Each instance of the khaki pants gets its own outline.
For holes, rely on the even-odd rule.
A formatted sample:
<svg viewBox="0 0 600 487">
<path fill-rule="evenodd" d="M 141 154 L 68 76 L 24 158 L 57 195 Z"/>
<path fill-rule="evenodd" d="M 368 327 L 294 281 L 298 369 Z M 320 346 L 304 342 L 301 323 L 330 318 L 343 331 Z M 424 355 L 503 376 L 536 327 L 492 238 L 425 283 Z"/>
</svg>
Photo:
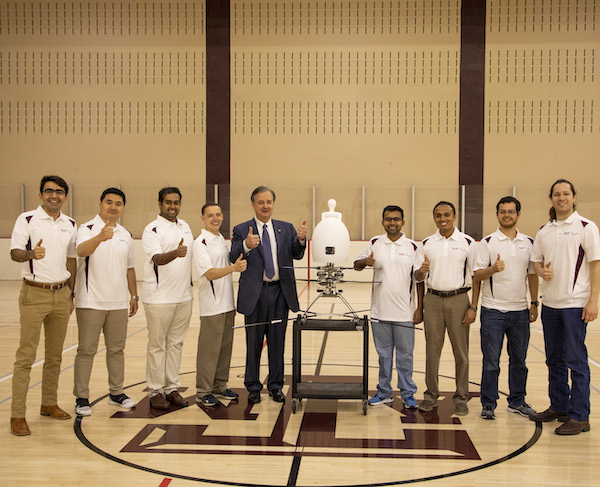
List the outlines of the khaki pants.
<svg viewBox="0 0 600 487">
<path fill-rule="evenodd" d="M 101 332 L 103 331 L 106 349 L 106 361 L 108 372 L 109 391 L 111 395 L 117 395 L 123 393 L 124 372 L 124 353 L 127 331 L 128 313 L 127 309 L 105 311 L 85 308 L 77 308 L 76 312 L 78 325 L 79 343 L 74 365 L 74 395 L 78 398 L 89 398 L 89 384 L 94 358 L 97 351 Z"/>
<path fill-rule="evenodd" d="M 446 329 L 450 340 L 455 360 L 455 373 L 456 391 L 453 397 L 455 404 L 468 402 L 469 360 L 469 334 L 470 326 L 463 326 L 464 316 L 470 305 L 470 301 L 467 293 L 449 297 L 442 297 L 428 293 L 424 296 L 424 327 L 426 342 L 426 381 L 427 389 L 424 394 L 424 398 L 435 402 L 439 396 L 438 376 L 440 360 Z"/>
<path fill-rule="evenodd" d="M 233 328 L 235 313 L 234 310 L 217 315 L 205 317 L 200 317 L 201 325 L 198 342 L 197 357 L 197 369 L 196 386 L 198 399 L 207 394 L 224 392 L 227 388 L 227 383 L 229 376 L 233 339 Z"/>
<path fill-rule="evenodd" d="M 148 332 L 147 361 L 147 377 L 148 395 L 152 397 L 159 394 L 168 394 L 180 388 L 180 379 L 179 375 L 183 343 L 188 331 L 192 310 L 192 300 L 180 303 L 164 304 L 155 304 L 143 303 L 147 320 Z"/>
<path fill-rule="evenodd" d="M 15 418 L 24 418 L 26 411 L 26 398 L 30 381 L 30 370 L 36 358 L 36 353 L 39 342 L 42 322 L 44 324 L 45 344 L 45 352 L 42 376 L 42 405 L 48 406 L 57 405 L 57 392 L 63 346 L 70 314 L 70 299 L 71 291 L 68 285 L 59 290 L 53 291 L 30 286 L 23 283 L 19 298 L 20 320 L 20 342 L 16 354 L 13 372 L 12 391 L 11 416 Z"/>
</svg>

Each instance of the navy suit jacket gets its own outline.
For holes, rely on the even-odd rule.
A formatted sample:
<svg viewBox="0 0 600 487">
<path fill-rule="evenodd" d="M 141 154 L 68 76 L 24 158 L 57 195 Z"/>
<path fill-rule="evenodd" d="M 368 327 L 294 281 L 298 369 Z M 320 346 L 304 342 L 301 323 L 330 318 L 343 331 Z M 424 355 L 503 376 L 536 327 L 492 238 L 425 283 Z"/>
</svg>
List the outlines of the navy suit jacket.
<svg viewBox="0 0 600 487">
<path fill-rule="evenodd" d="M 295 227 L 290 223 L 272 219 L 273 227 L 277 244 L 277 256 L 281 287 L 289 309 L 296 313 L 299 309 L 299 305 L 292 259 L 302 259 L 306 246 L 300 242 Z M 264 266 L 263 248 L 262 243 L 257 247 L 244 256 L 247 261 L 247 270 L 240 274 L 237 304 L 237 309 L 241 314 L 248 315 L 253 312 L 259 300 L 263 284 Z M 254 218 L 234 227 L 231 243 L 230 259 L 232 263 L 244 252 L 243 244 L 251 226 L 254 234 L 258 234 L 256 222 Z"/>
</svg>

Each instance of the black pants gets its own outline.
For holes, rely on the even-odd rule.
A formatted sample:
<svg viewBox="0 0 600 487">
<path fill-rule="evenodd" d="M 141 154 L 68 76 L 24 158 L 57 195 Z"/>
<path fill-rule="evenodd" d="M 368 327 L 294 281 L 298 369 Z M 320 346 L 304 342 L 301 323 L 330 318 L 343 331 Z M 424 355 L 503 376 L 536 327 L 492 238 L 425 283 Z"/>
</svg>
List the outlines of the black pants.
<svg viewBox="0 0 600 487">
<path fill-rule="evenodd" d="M 263 284 L 258 304 L 251 314 L 245 317 L 246 325 L 257 323 L 262 324 L 246 328 L 246 342 L 247 348 L 245 378 L 245 385 L 248 391 L 260 391 L 263 386 L 260 380 L 260 361 L 265 334 L 267 339 L 269 370 L 267 386 L 269 391 L 281 389 L 284 383 L 284 360 L 285 336 L 287 325 L 287 319 L 289 310 L 279 282 L 275 282 L 269 285 Z M 263 324 L 278 320 L 282 321 L 270 324 Z"/>
</svg>

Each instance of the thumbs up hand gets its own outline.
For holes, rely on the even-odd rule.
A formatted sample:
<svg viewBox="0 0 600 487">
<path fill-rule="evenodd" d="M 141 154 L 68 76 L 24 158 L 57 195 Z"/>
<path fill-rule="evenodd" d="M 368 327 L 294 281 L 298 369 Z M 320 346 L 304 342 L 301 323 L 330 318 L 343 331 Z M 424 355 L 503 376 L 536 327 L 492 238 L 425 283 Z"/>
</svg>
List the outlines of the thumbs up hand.
<svg viewBox="0 0 600 487">
<path fill-rule="evenodd" d="M 240 254 L 240 255 L 236 261 L 232 264 L 233 270 L 240 273 L 245 271 L 247 267 L 247 261 L 243 259 L 243 254 Z"/>
<path fill-rule="evenodd" d="M 177 257 L 185 257 L 187 253 L 187 246 L 184 245 L 184 240 L 182 237 L 181 240 L 176 250 Z"/>
<path fill-rule="evenodd" d="M 42 247 L 42 243 L 43 239 L 40 239 L 39 241 L 33 250 L 33 259 L 37 260 L 42 259 L 45 257 L 45 247 Z"/>
<path fill-rule="evenodd" d="M 105 225 L 102 229 L 99 235 L 100 241 L 105 241 L 113 238 L 114 232 L 114 226 L 110 226 L 110 222 L 106 219 Z"/>
<path fill-rule="evenodd" d="M 500 254 L 497 254 L 497 259 L 493 266 L 492 266 L 494 270 L 494 273 L 498 272 L 502 272 L 505 268 L 505 264 L 503 260 L 501 260 Z"/>
<path fill-rule="evenodd" d="M 246 247 L 250 249 L 257 248 L 260 243 L 260 239 L 258 235 L 253 234 L 253 228 L 251 227 L 250 226 L 248 234 L 245 240 Z"/>
<path fill-rule="evenodd" d="M 375 265 L 375 260 L 373 254 L 373 252 L 371 252 L 371 253 L 366 259 L 366 265 L 372 267 Z"/>
<path fill-rule="evenodd" d="M 419 270 L 419 272 L 423 275 L 424 275 L 428 273 L 430 269 L 430 264 L 426 255 L 425 255 L 423 264 Z"/>
<path fill-rule="evenodd" d="M 303 220 L 302 224 L 300 226 L 297 230 L 297 232 L 299 240 L 304 241 L 306 238 L 308 231 L 308 229 L 306 225 L 307 224 L 307 220 Z"/>
<path fill-rule="evenodd" d="M 542 270 L 542 274 L 541 276 L 545 281 L 549 281 L 553 279 L 554 274 L 553 269 L 550 268 L 551 262 L 548 262 L 547 264 L 543 266 Z"/>
</svg>

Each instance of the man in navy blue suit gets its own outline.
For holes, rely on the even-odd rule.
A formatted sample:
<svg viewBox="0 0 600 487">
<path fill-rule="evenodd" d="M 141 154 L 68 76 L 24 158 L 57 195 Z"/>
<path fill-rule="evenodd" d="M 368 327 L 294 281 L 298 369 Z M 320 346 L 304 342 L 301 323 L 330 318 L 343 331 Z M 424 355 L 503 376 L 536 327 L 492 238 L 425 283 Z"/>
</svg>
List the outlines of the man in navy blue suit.
<svg viewBox="0 0 600 487">
<path fill-rule="evenodd" d="M 234 227 L 231 244 L 230 259 L 234 263 L 242 254 L 247 261 L 247 270 L 240 275 L 237 305 L 238 312 L 245 315 L 247 352 L 245 375 L 245 386 L 249 392 L 248 403 L 255 404 L 261 401 L 260 392 L 263 386 L 259 377 L 260 360 L 265 334 L 267 339 L 269 370 L 267 387 L 270 395 L 275 402 L 285 402 L 285 396 L 282 391 L 284 380 L 284 347 L 288 313 L 290 309 L 294 312 L 299 311 L 299 306 L 293 267 L 293 259 L 302 259 L 305 251 L 307 229 L 305 220 L 297 231 L 291 223 L 271 219 L 276 194 L 266 186 L 260 186 L 252 192 L 251 202 L 256 217 Z"/>
</svg>

